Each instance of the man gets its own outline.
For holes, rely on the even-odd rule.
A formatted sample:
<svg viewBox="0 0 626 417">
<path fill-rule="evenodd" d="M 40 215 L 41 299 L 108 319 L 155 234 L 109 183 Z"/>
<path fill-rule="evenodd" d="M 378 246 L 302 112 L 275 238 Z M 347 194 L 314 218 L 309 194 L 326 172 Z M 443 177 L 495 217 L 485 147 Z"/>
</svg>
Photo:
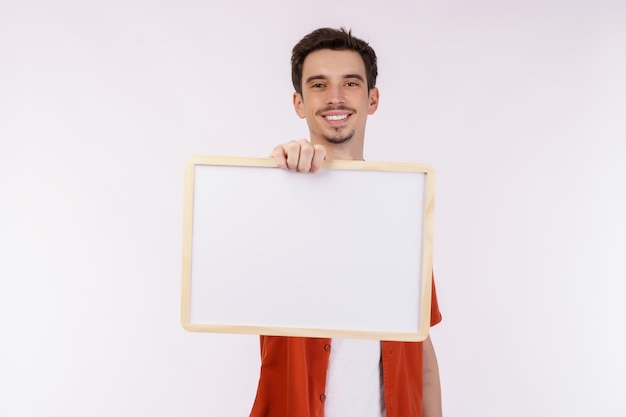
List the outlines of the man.
<svg viewBox="0 0 626 417">
<path fill-rule="evenodd" d="M 250 417 L 440 417 L 442 413 L 438 366 L 431 339 L 418 343 L 339 339 L 261 336 L 261 372 L 257 394 Z M 367 117 L 376 111 L 379 101 L 379 93 L 376 87 L 377 68 L 375 52 L 367 43 L 351 35 L 350 31 L 325 28 L 316 30 L 303 38 L 294 48 L 292 54 L 292 79 L 294 86 L 293 102 L 296 114 L 307 121 L 311 142 L 303 139 L 276 146 L 272 154 L 280 168 L 301 172 L 318 172 L 324 159 L 363 160 L 364 135 Z M 431 326 L 441 320 L 433 284 Z"/>
</svg>

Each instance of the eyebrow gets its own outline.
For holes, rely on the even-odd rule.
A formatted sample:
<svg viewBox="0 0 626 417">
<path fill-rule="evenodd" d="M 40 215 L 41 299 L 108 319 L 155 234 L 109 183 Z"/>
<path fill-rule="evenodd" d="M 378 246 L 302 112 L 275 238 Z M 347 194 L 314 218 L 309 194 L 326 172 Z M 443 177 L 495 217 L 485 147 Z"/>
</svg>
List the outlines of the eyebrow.
<svg viewBox="0 0 626 417">
<path fill-rule="evenodd" d="M 314 75 L 309 77 L 308 77 L 305 82 L 307 84 L 315 80 L 326 80 L 327 78 L 326 76 L 322 75 Z M 365 82 L 364 78 L 359 74 L 347 74 L 342 77 L 344 79 L 348 79 L 352 78 L 360 80 L 361 82 Z"/>
</svg>

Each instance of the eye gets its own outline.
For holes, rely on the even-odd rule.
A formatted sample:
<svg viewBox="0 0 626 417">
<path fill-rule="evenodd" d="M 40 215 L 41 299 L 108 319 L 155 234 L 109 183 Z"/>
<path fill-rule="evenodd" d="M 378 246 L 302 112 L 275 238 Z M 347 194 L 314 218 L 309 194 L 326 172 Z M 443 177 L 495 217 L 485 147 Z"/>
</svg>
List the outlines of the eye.
<svg viewBox="0 0 626 417">
<path fill-rule="evenodd" d="M 315 83 L 310 86 L 313 88 L 323 88 L 325 85 L 322 83 Z"/>
<path fill-rule="evenodd" d="M 350 81 L 346 83 L 346 86 L 351 87 L 355 87 L 359 85 L 359 83 L 354 81 Z"/>
</svg>

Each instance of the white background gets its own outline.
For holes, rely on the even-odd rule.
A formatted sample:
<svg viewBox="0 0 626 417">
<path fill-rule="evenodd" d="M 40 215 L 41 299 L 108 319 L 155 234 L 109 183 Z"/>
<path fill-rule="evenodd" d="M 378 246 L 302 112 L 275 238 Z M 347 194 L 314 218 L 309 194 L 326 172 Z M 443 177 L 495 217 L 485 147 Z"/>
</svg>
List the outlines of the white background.
<svg viewBox="0 0 626 417">
<path fill-rule="evenodd" d="M 258 374 L 258 339 L 254 336 L 185 333 L 179 323 L 183 177 L 184 160 L 191 155 L 267 156 L 276 143 L 305 136 L 308 130 L 291 109 L 290 49 L 299 38 L 318 26 L 347 26 L 372 44 L 379 54 L 381 106 L 369 122 L 365 159 L 431 163 L 438 171 L 435 253 L 435 271 L 444 321 L 431 332 L 440 360 L 445 416 L 626 416 L 625 306 L 621 280 L 626 277 L 626 5 L 622 0 L 552 1 L 288 1 L 12 1 L 2 0 L 0 14 L 0 416 L 247 416 L 254 396 Z M 290 233 L 286 224 L 276 231 Z"/>
</svg>

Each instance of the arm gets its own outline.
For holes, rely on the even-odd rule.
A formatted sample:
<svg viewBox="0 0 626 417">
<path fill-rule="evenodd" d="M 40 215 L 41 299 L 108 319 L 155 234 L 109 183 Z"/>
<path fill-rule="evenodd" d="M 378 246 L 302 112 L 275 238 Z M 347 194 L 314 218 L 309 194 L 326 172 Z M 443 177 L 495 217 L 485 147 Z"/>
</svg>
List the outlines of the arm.
<svg viewBox="0 0 626 417">
<path fill-rule="evenodd" d="M 442 417 L 441 391 L 438 364 L 434 348 L 429 336 L 423 343 L 423 389 L 422 412 L 423 417 Z"/>
</svg>

